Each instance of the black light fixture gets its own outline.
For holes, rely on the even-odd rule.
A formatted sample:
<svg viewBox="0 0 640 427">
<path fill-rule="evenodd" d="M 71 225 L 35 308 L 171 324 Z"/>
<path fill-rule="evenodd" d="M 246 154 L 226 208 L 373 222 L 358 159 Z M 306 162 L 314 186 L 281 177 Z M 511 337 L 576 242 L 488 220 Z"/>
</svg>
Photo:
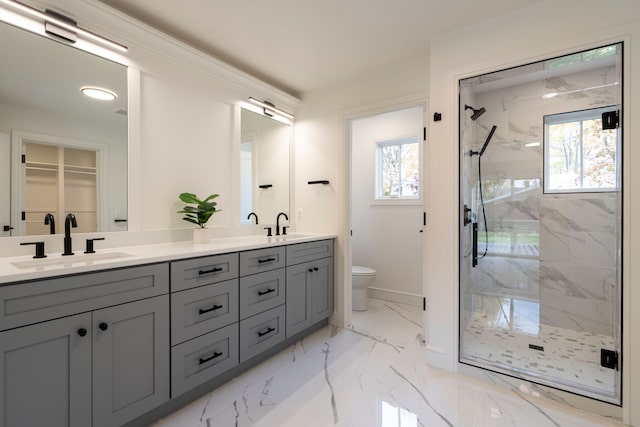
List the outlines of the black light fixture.
<svg viewBox="0 0 640 427">
<path fill-rule="evenodd" d="M 254 104 L 263 108 L 263 113 L 267 116 L 272 117 L 276 114 L 286 118 L 290 120 L 294 119 L 294 115 L 291 114 L 277 108 L 276 108 L 274 104 L 268 101 L 260 101 L 252 97 L 249 97 L 249 101 Z"/>
</svg>

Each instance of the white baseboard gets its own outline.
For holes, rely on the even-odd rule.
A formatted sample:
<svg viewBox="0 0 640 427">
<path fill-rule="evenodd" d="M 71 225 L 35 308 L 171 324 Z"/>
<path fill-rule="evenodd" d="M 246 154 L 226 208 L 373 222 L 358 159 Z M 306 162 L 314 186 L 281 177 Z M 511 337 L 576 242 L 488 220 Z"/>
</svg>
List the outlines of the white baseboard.
<svg viewBox="0 0 640 427">
<path fill-rule="evenodd" d="M 393 302 L 415 306 L 420 307 L 422 306 L 422 296 L 418 295 L 385 289 L 373 287 L 369 287 L 367 291 L 368 297 Z"/>
</svg>

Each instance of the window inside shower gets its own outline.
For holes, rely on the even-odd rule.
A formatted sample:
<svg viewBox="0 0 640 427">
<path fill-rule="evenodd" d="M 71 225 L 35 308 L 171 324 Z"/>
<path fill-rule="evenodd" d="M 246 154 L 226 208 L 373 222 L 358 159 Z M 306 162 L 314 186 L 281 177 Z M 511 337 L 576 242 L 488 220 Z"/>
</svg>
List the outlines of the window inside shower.
<svg viewBox="0 0 640 427">
<path fill-rule="evenodd" d="M 622 42 L 560 57 L 460 80 L 459 132 L 460 186 L 460 301 L 459 362 L 614 404 L 620 404 L 621 376 L 617 355 L 621 353 L 621 321 L 622 185 L 620 169 L 622 162 Z"/>
</svg>

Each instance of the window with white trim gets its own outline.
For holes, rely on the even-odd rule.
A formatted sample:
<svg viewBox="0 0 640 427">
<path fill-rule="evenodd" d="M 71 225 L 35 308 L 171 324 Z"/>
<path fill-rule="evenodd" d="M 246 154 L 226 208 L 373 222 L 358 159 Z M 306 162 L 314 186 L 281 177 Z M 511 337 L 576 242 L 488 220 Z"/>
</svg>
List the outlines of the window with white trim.
<svg viewBox="0 0 640 427">
<path fill-rule="evenodd" d="M 395 199 L 420 199 L 420 191 L 421 151 L 420 149 L 419 136 L 413 136 L 377 142 L 376 153 L 376 200 Z"/>
<path fill-rule="evenodd" d="M 594 192 L 613 191 L 619 188 L 619 165 L 620 157 L 618 129 L 602 129 L 602 113 L 615 111 L 616 106 L 608 107 L 544 116 L 544 192 L 549 193 Z"/>
</svg>

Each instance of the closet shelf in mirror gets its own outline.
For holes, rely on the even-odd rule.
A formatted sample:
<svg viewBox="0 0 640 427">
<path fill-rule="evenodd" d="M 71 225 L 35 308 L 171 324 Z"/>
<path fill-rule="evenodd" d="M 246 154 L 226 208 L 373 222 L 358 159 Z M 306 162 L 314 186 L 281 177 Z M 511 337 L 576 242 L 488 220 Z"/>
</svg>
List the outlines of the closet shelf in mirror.
<svg viewBox="0 0 640 427">
<path fill-rule="evenodd" d="M 64 170 L 69 173 L 77 173 L 92 174 L 96 174 L 96 169 L 95 167 L 85 166 L 77 166 L 65 165 Z"/>
<path fill-rule="evenodd" d="M 25 165 L 26 169 L 33 170 L 55 171 L 59 170 L 58 169 L 58 165 L 56 164 L 44 162 L 37 162 L 29 161 L 25 163 Z"/>
</svg>

